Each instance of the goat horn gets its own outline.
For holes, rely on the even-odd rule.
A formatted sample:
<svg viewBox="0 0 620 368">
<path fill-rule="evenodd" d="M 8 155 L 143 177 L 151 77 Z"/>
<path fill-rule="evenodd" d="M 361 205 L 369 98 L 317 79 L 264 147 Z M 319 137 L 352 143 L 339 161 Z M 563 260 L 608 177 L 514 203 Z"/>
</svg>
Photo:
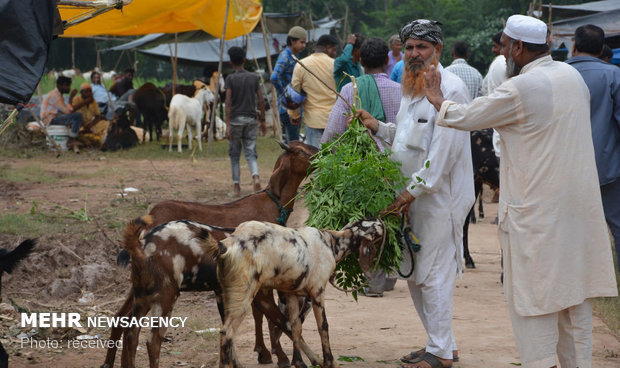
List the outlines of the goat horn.
<svg viewBox="0 0 620 368">
<path fill-rule="evenodd" d="M 279 144 L 282 149 L 287 150 L 287 151 L 291 149 L 290 146 L 283 142 L 279 140 L 275 139 L 275 141 Z"/>
</svg>

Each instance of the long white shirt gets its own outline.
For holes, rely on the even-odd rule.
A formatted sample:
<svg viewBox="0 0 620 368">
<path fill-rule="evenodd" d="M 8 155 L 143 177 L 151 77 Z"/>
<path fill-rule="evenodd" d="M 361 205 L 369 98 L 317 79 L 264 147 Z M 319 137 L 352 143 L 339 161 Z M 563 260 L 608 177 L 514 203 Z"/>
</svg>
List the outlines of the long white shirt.
<svg viewBox="0 0 620 368">
<path fill-rule="evenodd" d="M 478 98 L 468 105 L 447 101 L 442 104 L 436 124 L 466 130 L 477 130 L 491 127 L 498 130 L 503 141 L 502 162 L 500 170 L 499 230 L 508 234 L 502 248 L 511 255 L 512 281 L 512 298 L 516 312 L 524 317 L 552 313 L 581 303 L 587 298 L 617 295 L 617 291 L 609 236 L 603 213 L 591 135 L 588 88 L 577 71 L 565 63 L 553 61 L 549 55 L 525 65 L 519 75 L 509 79 L 488 96 Z"/>
<path fill-rule="evenodd" d="M 401 162 L 401 171 L 408 180 L 407 189 L 415 198 L 409 212 L 409 219 L 414 233 L 421 242 L 421 250 L 415 254 L 415 270 L 408 279 L 419 284 L 424 282 L 433 263 L 440 261 L 435 258 L 447 247 L 456 247 L 456 262 L 459 275 L 462 270 L 462 246 L 464 221 L 475 200 L 474 196 L 473 173 L 469 133 L 435 125 L 437 112 L 424 96 L 412 98 L 403 96 L 395 124 L 380 123 L 377 135 L 391 145 L 394 160 Z M 453 100 L 465 103 L 470 101 L 469 92 L 462 80 L 439 65 L 442 76 L 441 88 L 444 94 Z M 401 273 L 407 274 L 411 270 L 410 257 L 405 250 L 401 267 Z M 419 184 L 418 177 L 424 180 Z M 429 167 L 424 164 L 428 159 Z"/>
<path fill-rule="evenodd" d="M 506 80 L 506 58 L 502 55 L 498 55 L 493 61 L 490 66 L 486 76 L 483 80 L 482 91 L 483 89 L 483 95 L 487 96 L 495 91 L 494 90 Z M 501 140 L 498 133 L 495 129 L 493 132 L 493 146 L 496 156 L 500 158 L 501 150 Z"/>
</svg>

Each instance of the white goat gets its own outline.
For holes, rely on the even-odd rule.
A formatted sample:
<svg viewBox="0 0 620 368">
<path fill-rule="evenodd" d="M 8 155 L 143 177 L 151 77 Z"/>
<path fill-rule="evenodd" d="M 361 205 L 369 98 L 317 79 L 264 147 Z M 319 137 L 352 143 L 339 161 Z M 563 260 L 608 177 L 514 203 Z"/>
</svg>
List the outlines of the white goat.
<svg viewBox="0 0 620 368">
<path fill-rule="evenodd" d="M 201 131 L 201 122 L 204 106 L 209 103 L 215 100 L 214 96 L 205 84 L 197 89 L 193 99 L 181 94 L 174 95 L 170 103 L 168 116 L 169 118 L 169 151 L 172 151 L 172 143 L 174 131 L 178 129 L 178 152 L 182 153 L 182 148 L 181 144 L 186 123 L 188 124 L 187 130 L 188 136 L 188 146 L 191 151 L 192 147 L 192 127 L 196 127 L 196 134 L 199 148 L 202 152 Z"/>
<path fill-rule="evenodd" d="M 232 368 L 234 364 L 233 337 L 250 308 L 253 299 L 261 287 L 278 289 L 290 298 L 306 295 L 310 297 L 321 340 L 323 355 L 323 368 L 331 368 L 335 365 L 329 342 L 328 325 L 324 308 L 324 294 L 326 285 L 335 269 L 336 263 L 353 252 L 359 252 L 359 260 L 362 270 L 368 271 L 381 242 L 385 237 L 385 225 L 379 220 L 361 220 L 349 224 L 340 231 L 320 230 L 310 227 L 293 229 L 269 223 L 253 221 L 245 222 L 239 225 L 234 233 L 216 245 L 212 243 L 205 245 L 210 253 L 217 258 L 217 272 L 221 287 L 225 318 L 224 326 L 220 333 L 220 368 Z M 302 342 L 298 303 L 287 303 L 288 320 L 290 321 L 295 350 L 300 351 Z M 303 366 L 300 355 L 293 355 L 293 363 L 296 367 Z"/>
</svg>

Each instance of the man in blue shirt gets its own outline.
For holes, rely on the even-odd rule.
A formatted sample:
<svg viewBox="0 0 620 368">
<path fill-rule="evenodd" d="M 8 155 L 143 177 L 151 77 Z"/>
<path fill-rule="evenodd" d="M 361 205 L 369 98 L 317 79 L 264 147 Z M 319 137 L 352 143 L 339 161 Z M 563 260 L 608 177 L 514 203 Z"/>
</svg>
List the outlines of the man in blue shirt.
<svg viewBox="0 0 620 368">
<path fill-rule="evenodd" d="M 593 142 L 604 211 L 606 219 L 614 239 L 617 259 L 620 268 L 620 69 L 597 58 L 602 54 L 604 42 L 604 32 L 601 28 L 594 25 L 589 24 L 577 28 L 575 32 L 575 41 L 572 52 L 573 57 L 566 61 L 580 72 L 590 91 L 590 112 Z"/>
<path fill-rule="evenodd" d="M 344 85 L 351 82 L 351 79 L 343 73 L 351 75 L 357 78 L 362 75 L 362 67 L 360 63 L 360 49 L 365 40 L 364 36 L 358 33 L 348 35 L 347 44 L 346 44 L 341 55 L 334 60 L 334 77 L 337 91 L 339 92 Z"/>
<path fill-rule="evenodd" d="M 390 79 L 398 83 L 401 83 L 404 65 L 404 57 L 402 60 L 396 63 L 390 75 Z"/>
<path fill-rule="evenodd" d="M 299 122 L 291 122 L 285 106 L 280 102 L 286 87 L 291 81 L 295 63 L 292 55 L 297 55 L 303 51 L 306 47 L 307 35 L 305 29 L 299 26 L 294 26 L 289 30 L 287 38 L 287 47 L 280 53 L 274 69 L 270 79 L 274 86 L 279 96 L 278 103 L 280 120 L 286 143 L 295 140 L 299 140 L 299 133 L 300 127 Z"/>
</svg>

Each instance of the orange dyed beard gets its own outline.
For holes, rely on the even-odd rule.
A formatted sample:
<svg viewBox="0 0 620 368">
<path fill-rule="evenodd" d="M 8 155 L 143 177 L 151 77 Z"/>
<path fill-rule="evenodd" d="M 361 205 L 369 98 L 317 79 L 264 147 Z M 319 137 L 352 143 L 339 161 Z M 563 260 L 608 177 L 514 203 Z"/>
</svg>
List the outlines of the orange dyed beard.
<svg viewBox="0 0 620 368">
<path fill-rule="evenodd" d="M 429 70 L 431 65 L 437 66 L 438 62 L 438 57 L 433 52 L 433 55 L 429 61 L 425 62 L 424 66 L 419 69 L 414 71 L 410 70 L 406 65 L 404 68 L 401 83 L 403 94 L 407 96 L 416 97 L 421 96 L 425 94 L 425 86 L 424 73 Z"/>
</svg>

